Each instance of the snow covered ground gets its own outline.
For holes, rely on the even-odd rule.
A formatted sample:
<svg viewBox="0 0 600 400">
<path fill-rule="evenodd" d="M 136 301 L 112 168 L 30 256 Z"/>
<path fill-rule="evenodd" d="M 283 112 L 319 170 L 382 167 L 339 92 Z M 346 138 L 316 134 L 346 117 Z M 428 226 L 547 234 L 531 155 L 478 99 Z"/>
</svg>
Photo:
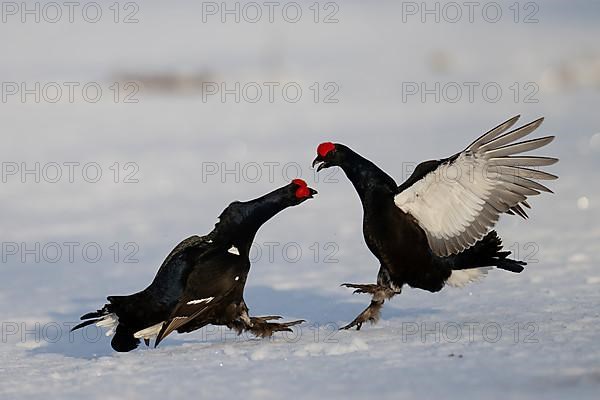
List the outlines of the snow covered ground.
<svg viewBox="0 0 600 400">
<path fill-rule="evenodd" d="M 96 23 L 88 22 L 77 8 L 70 23 L 66 8 L 56 24 L 54 11 L 40 2 L 40 23 L 3 3 L 0 35 L 2 97 L 0 107 L 2 182 L 0 187 L 2 260 L 0 275 L 0 398 L 61 398 L 249 398 L 363 398 L 596 398 L 600 387 L 600 191 L 597 174 L 600 164 L 600 26 L 600 6 L 594 1 L 557 1 L 529 2 L 498 2 L 503 14 L 494 24 L 490 2 L 478 3 L 470 23 L 467 8 L 455 23 L 456 11 L 439 4 L 440 23 L 430 16 L 422 23 L 419 2 L 383 2 L 377 5 L 354 1 L 318 4 L 317 24 L 313 2 L 298 2 L 303 14 L 299 22 L 288 22 L 279 11 L 288 3 L 280 3 L 270 24 L 267 8 L 257 23 L 253 11 L 240 2 L 240 23 L 211 14 L 216 3 L 150 1 L 127 3 L 99 2 L 103 17 Z M 530 264 L 520 276 L 493 270 L 483 282 L 434 294 L 408 289 L 385 306 L 381 323 L 357 332 L 336 331 L 365 307 L 369 299 L 338 286 L 342 282 L 373 283 L 378 266 L 362 240 L 360 202 L 342 173 L 328 172 L 316 178 L 309 167 L 317 144 L 326 139 L 346 143 L 402 181 L 418 161 L 451 155 L 479 134 L 515 114 L 522 114 L 523 123 L 545 115 L 540 134 L 558 135 L 545 152 L 562 160 L 549 170 L 561 177 L 550 185 L 557 193 L 533 199 L 529 221 L 505 216 L 497 228 L 507 247 Z M 143 348 L 127 354 L 113 353 L 107 337 L 92 327 L 69 335 L 68 330 L 83 313 L 99 308 L 108 294 L 129 294 L 146 286 L 169 251 L 185 236 L 209 232 L 219 212 L 232 200 L 254 198 L 300 175 L 320 191 L 318 198 L 277 216 L 259 232 L 245 298 L 254 315 L 275 314 L 308 320 L 291 334 L 260 341 L 211 326 L 193 334 L 171 336 L 156 349 Z M 233 89 L 237 81 L 242 89 L 221 99 L 220 84 Z M 303 90 L 297 103 L 281 87 Z M 135 78 L 145 84 L 138 92 L 124 84 Z M 274 86 L 273 101 L 268 99 L 268 84 Z M 434 91 L 421 97 L 421 86 Z M 254 103 L 257 85 L 263 95 Z"/>
</svg>

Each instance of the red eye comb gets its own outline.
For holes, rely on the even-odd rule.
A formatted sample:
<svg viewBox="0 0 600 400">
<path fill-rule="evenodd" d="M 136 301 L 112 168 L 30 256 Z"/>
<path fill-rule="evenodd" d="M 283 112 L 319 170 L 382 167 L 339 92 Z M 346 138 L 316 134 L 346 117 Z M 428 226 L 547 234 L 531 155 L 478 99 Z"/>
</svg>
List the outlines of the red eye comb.
<svg viewBox="0 0 600 400">
<path fill-rule="evenodd" d="M 300 199 L 311 196 L 310 195 L 310 191 L 308 187 L 306 186 L 302 186 L 298 188 L 295 193 L 295 196 Z"/>
<path fill-rule="evenodd" d="M 335 145 L 331 142 L 324 142 L 319 145 L 317 149 L 317 152 L 319 156 L 324 157 L 331 151 L 335 149 Z"/>
<path fill-rule="evenodd" d="M 297 178 L 297 179 L 292 180 L 292 183 L 298 186 L 303 187 L 307 187 L 307 183 L 304 180 L 300 179 Z"/>
</svg>

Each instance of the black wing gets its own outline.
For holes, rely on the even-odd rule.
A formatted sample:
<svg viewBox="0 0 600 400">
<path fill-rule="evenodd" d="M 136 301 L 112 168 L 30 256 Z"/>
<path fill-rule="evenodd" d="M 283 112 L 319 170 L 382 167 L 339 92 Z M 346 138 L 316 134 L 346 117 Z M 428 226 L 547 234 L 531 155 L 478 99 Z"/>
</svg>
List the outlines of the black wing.
<svg viewBox="0 0 600 400">
<path fill-rule="evenodd" d="M 188 261 L 189 256 L 194 255 L 199 255 L 217 247 L 213 242 L 209 235 L 199 237 L 195 235 L 188 238 L 179 243 L 169 254 L 163 262 L 150 286 L 151 287 L 165 283 L 173 283 L 175 282 L 184 283 L 192 266 Z"/>
<path fill-rule="evenodd" d="M 185 297 L 181 300 L 167 321 L 164 322 L 155 342 L 155 347 L 167 336 L 174 331 L 179 329 L 190 322 L 194 321 L 194 329 L 198 329 L 218 319 L 222 314 L 227 306 L 237 300 L 242 298 L 244 283 L 236 281 L 228 290 L 219 295 L 197 299 Z"/>
</svg>

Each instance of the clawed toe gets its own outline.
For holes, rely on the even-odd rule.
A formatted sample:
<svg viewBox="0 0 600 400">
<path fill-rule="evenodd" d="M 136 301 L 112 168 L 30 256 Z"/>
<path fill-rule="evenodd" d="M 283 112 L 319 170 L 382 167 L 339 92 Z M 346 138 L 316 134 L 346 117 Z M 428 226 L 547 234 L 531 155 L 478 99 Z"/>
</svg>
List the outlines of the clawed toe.
<svg viewBox="0 0 600 400">
<path fill-rule="evenodd" d="M 339 286 L 351 288 L 357 288 L 365 286 L 368 286 L 366 285 L 346 283 L 344 283 Z"/>
<path fill-rule="evenodd" d="M 276 332 L 292 332 L 291 327 L 306 322 L 303 320 L 299 320 L 282 323 L 266 322 L 270 319 L 279 319 L 282 317 L 252 317 L 253 325 L 250 329 L 251 332 L 257 336 L 263 338 L 272 336 Z"/>
<path fill-rule="evenodd" d="M 360 330 L 362 326 L 362 322 L 358 322 L 355 318 L 355 320 L 348 324 L 340 328 L 339 330 L 348 330 L 356 326 L 356 331 Z"/>
<path fill-rule="evenodd" d="M 362 293 L 369 294 L 373 294 L 382 289 L 382 287 L 376 284 L 355 284 L 345 283 L 340 286 L 356 289 L 353 293 L 356 294 Z"/>
<path fill-rule="evenodd" d="M 272 323 L 270 324 L 275 326 L 274 332 L 279 331 L 285 331 L 292 332 L 292 328 L 291 330 L 290 328 L 296 325 L 298 325 L 305 322 L 305 320 L 295 320 L 297 321 L 293 321 L 285 323 Z"/>
<path fill-rule="evenodd" d="M 380 315 L 380 311 L 383 305 L 383 301 L 378 301 L 372 300 L 369 306 L 356 317 L 352 322 L 347 325 L 343 326 L 340 330 L 347 330 L 356 327 L 357 330 L 360 330 L 363 324 L 368 321 L 372 324 L 376 324 L 379 319 Z"/>
<path fill-rule="evenodd" d="M 289 326 L 293 326 L 306 322 L 305 320 L 295 320 L 297 321 L 293 321 L 281 324 L 284 325 Z"/>
<path fill-rule="evenodd" d="M 370 318 L 366 317 L 361 314 L 355 319 L 350 323 L 340 328 L 339 330 L 348 330 L 356 326 L 356 330 L 359 331 L 362 327 L 363 323 L 367 322 L 368 321 L 372 323 L 373 324 L 375 324 L 377 320 L 376 318 Z"/>
<path fill-rule="evenodd" d="M 280 316 L 263 316 L 261 317 L 250 317 L 250 319 L 252 322 L 253 323 L 263 323 L 274 320 L 279 320 L 283 318 Z"/>
</svg>

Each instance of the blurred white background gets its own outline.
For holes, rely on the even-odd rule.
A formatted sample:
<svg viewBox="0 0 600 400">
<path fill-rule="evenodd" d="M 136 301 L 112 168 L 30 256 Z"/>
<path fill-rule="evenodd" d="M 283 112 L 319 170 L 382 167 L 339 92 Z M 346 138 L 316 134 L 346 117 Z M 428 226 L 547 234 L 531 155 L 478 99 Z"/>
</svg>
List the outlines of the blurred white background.
<svg viewBox="0 0 600 400">
<path fill-rule="evenodd" d="M 512 381 L 512 359 L 505 358 L 499 378 L 480 378 L 495 391 L 515 384 L 515 393 L 535 394 L 558 376 L 574 384 L 580 396 L 594 392 L 600 379 L 596 328 L 598 323 L 600 189 L 596 172 L 600 165 L 600 46 L 600 3 L 593 1 L 477 2 L 472 11 L 461 2 L 321 2 L 305 1 L 276 3 L 270 22 L 269 7 L 261 3 L 235 2 L 156 1 L 76 3 L 72 11 L 61 2 L 3 2 L 0 40 L 2 95 L 0 106 L 2 180 L 0 188 L 2 260 L 0 275 L 0 313 L 2 321 L 32 324 L 76 320 L 81 313 L 101 306 L 106 295 L 130 293 L 146 287 L 169 251 L 186 236 L 209 232 L 222 209 L 232 201 L 254 198 L 299 176 L 320 191 L 316 199 L 279 215 L 261 230 L 246 294 L 253 313 L 276 313 L 322 323 L 350 320 L 368 301 L 338 287 L 341 282 L 372 282 L 379 266 L 362 241 L 361 205 L 352 187 L 340 171 L 316 176 L 310 168 L 317 144 L 328 140 L 345 143 L 382 167 L 401 183 L 419 161 L 454 154 L 483 132 L 518 113 L 524 123 L 545 115 L 539 135 L 556 134 L 558 139 L 545 150 L 562 161 L 550 170 L 561 178 L 550 184 L 557 194 L 533 199 L 530 221 L 505 216 L 498 229 L 507 246 L 531 263 L 521 276 L 493 272 L 484 282 L 463 291 L 447 290 L 434 296 L 408 289 L 385 308 L 384 319 L 392 324 L 384 338 L 386 353 L 403 352 L 404 344 L 394 341 L 395 320 L 482 318 L 539 322 L 542 344 L 525 350 L 525 358 L 553 349 L 537 363 L 563 372 L 521 366 L 527 377 Z M 113 357 L 106 338 L 92 346 L 80 338 L 55 344 L 7 333 L 3 325 L 2 363 L 14 363 L 34 372 L 51 358 L 68 371 L 51 388 L 59 396 L 76 395 L 79 384 L 101 392 L 102 381 L 82 381 L 69 365 L 105 373 L 105 366 L 80 360 Z M 290 384 L 315 383 L 303 394 L 361 395 L 361 390 L 394 397 L 396 378 L 382 373 L 363 383 L 359 364 L 336 386 L 316 371 L 321 362 L 286 364 L 305 378 Z M 13 396 L 34 395 L 41 376 L 30 374 L 17 390 L 18 372 L 9 375 L 4 365 L 1 387 Z M 358 336 L 367 343 L 374 367 L 393 362 L 377 352 L 368 328 Z M 484 368 L 489 353 L 478 352 L 463 365 L 465 376 Z M 128 387 L 130 396 L 177 393 L 164 381 L 151 394 Z M 80 251 L 88 243 L 104 251 L 98 262 L 90 262 Z M 66 253 L 68 243 L 77 243 L 73 261 L 64 253 L 54 263 L 53 243 Z M 395 365 L 418 383 L 426 374 L 406 364 Z M 132 374 L 144 359 L 139 352 L 128 355 Z M 268 391 L 251 394 L 283 396 L 287 386 L 275 385 Z M 171 351 L 190 335 L 168 340 L 161 351 Z M 439 387 L 443 394 L 462 386 L 460 379 Z M 410 359 L 432 347 L 419 343 Z M 202 354 L 204 342 L 196 350 L 205 360 L 219 344 Z M 268 258 L 268 242 L 277 242 L 272 260 Z M 472 394 L 485 393 L 485 387 L 468 386 Z M 550 322 L 552 314 L 566 326 L 562 329 Z M 259 364 L 258 371 L 277 374 L 267 365 Z M 194 392 L 191 381 L 180 393 Z M 422 361 L 425 371 L 436 360 Z M 354 350 L 353 336 L 343 336 Z"/>
</svg>

